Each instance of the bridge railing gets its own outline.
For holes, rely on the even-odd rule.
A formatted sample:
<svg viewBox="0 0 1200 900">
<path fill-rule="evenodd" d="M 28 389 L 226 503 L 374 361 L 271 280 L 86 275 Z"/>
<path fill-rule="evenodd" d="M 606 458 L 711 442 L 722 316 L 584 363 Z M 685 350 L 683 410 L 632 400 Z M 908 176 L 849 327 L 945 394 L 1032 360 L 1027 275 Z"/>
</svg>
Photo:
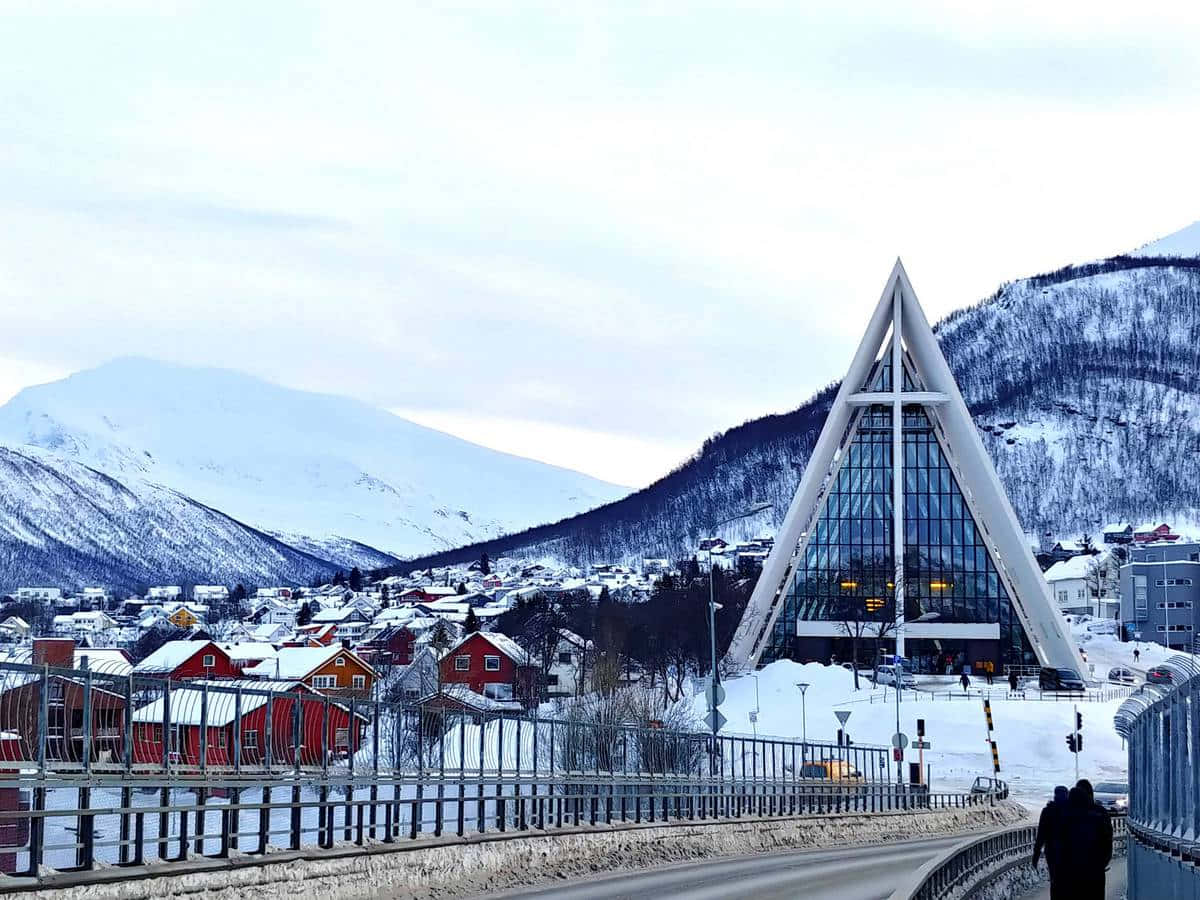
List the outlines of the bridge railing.
<svg viewBox="0 0 1200 900">
<path fill-rule="evenodd" d="M 1200 667 L 1191 656 L 1175 656 L 1159 667 L 1170 672 L 1171 684 L 1146 685 L 1121 705 L 1114 719 L 1116 729 L 1128 743 L 1130 853 L 1128 864 L 1128 895 L 1131 900 L 1164 897 L 1191 896 L 1200 890 Z"/>
<path fill-rule="evenodd" d="M 449 690 L 427 705 L 391 704 L 351 694 L 332 696 L 287 684 L 168 679 L 0 662 L 0 872 L 38 882 L 49 871 L 87 870 L 99 863 L 121 866 L 287 848 L 328 847 L 338 840 L 391 842 L 418 837 L 631 822 L 667 823 L 702 819 L 939 809 L 995 803 L 1004 794 L 952 794 L 890 782 L 886 748 L 735 735 L 719 737 L 671 727 L 646 727 L 574 714 L 554 720 L 507 711 L 460 708 Z"/>
<path fill-rule="evenodd" d="M 1033 826 L 1021 826 L 966 840 L 928 862 L 892 894 L 891 900 L 949 900 L 966 896 L 976 888 L 999 877 L 1012 868 L 1030 863 L 1037 829 Z M 1125 854 L 1128 834 L 1125 816 L 1113 816 L 1114 856 Z"/>
</svg>

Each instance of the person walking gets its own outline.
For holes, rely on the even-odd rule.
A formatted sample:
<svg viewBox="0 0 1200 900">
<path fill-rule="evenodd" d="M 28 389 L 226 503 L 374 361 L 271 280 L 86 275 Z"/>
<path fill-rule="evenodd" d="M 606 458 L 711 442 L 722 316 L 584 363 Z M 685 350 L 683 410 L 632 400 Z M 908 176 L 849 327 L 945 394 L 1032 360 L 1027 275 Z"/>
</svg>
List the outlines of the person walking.
<svg viewBox="0 0 1200 900">
<path fill-rule="evenodd" d="M 1068 801 L 1068 787 L 1060 785 L 1055 787 L 1053 799 L 1046 804 L 1039 817 L 1033 852 L 1032 865 L 1036 869 L 1040 858 L 1044 852 L 1050 883 L 1050 900 L 1065 900 L 1068 896 L 1061 874 L 1061 848 Z"/>
<path fill-rule="evenodd" d="M 960 677 L 960 682 L 965 694 L 969 687 L 970 683 L 970 679 L 965 670 Z"/>
<path fill-rule="evenodd" d="M 1018 678 L 1015 670 L 1010 669 L 1008 678 L 1009 688 L 1011 692 L 1016 692 L 1018 689 Z M 1064 803 L 1065 801 L 1065 787 L 1064 789 Z"/>
<path fill-rule="evenodd" d="M 1105 872 L 1111 860 L 1113 835 L 1111 821 L 1106 811 L 1095 802 L 1091 783 L 1082 778 L 1068 793 L 1067 807 L 1062 822 L 1059 869 L 1059 881 L 1067 893 L 1061 895 L 1082 900 L 1105 900 Z"/>
<path fill-rule="evenodd" d="M 1140 660 L 1140 653 L 1139 649 L 1135 647 L 1133 651 L 1133 656 L 1135 664 Z"/>
</svg>

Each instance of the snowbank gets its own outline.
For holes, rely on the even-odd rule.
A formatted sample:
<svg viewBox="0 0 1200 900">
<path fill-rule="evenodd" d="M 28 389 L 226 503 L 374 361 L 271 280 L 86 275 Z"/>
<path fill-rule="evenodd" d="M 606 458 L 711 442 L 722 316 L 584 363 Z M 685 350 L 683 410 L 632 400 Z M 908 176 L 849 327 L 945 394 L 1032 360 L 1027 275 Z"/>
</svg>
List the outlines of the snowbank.
<svg viewBox="0 0 1200 900">
<path fill-rule="evenodd" d="M 833 741 L 838 727 L 835 710 L 851 711 L 845 730 L 856 743 L 889 745 L 896 728 L 896 707 L 891 692 L 886 703 L 866 680 L 856 693 L 852 673 L 839 667 L 778 661 L 753 674 L 725 681 L 726 699 L 721 709 L 728 720 L 724 733 L 751 734 L 754 729 L 748 714 L 756 708 L 756 679 L 759 712 L 757 734 L 799 739 L 804 733 L 803 707 L 807 708 L 807 739 Z M 991 704 L 1001 767 L 1000 777 L 1009 782 L 1016 797 L 1036 806 L 1057 785 L 1075 781 L 1075 760 L 1064 741 L 1072 727 L 1073 703 L 1028 699 L 992 699 Z M 991 755 L 981 700 L 913 700 L 914 692 L 906 692 L 900 708 L 900 730 L 914 739 L 916 718 L 924 718 L 931 749 L 925 752 L 925 761 L 931 765 L 933 789 L 951 790 L 965 788 L 978 775 L 992 775 Z M 1112 728 L 1113 716 L 1123 700 L 1115 699 L 1104 703 L 1082 702 L 1077 705 L 1084 718 L 1084 750 L 1079 756 L 1079 776 L 1098 780 L 1124 780 L 1128 763 L 1122 740 Z M 702 693 L 689 700 L 701 716 L 706 708 Z M 796 682 L 810 683 L 803 706 Z M 916 761 L 915 751 L 909 749 L 905 761 Z"/>
</svg>

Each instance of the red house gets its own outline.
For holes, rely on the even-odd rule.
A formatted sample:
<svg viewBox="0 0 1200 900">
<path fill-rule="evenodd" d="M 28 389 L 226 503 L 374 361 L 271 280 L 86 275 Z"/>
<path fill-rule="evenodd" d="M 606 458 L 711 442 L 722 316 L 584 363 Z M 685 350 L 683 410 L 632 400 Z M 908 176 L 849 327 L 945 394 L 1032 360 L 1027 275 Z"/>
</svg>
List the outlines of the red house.
<svg viewBox="0 0 1200 900">
<path fill-rule="evenodd" d="M 213 641 L 194 641 L 178 640 L 168 642 L 134 667 L 134 673 L 140 675 L 151 675 L 177 680 L 203 678 L 239 678 L 241 673 L 231 659 L 228 653 Z"/>
<path fill-rule="evenodd" d="M 1137 529 L 1133 533 L 1133 540 L 1137 543 L 1147 543 L 1159 541 L 1167 541 L 1172 542 L 1180 540 L 1180 535 L 1172 533 L 1170 527 L 1166 524 L 1161 524 L 1155 527 L 1145 527 Z"/>
<path fill-rule="evenodd" d="M 527 652 L 509 636 L 496 633 L 477 632 L 465 636 L 444 655 L 439 663 L 442 683 L 447 684 L 464 684 L 472 691 L 498 700 L 521 699 L 527 701 L 534 699 L 537 671 L 536 665 Z"/>
<path fill-rule="evenodd" d="M 373 638 L 358 645 L 356 651 L 360 657 L 374 667 L 394 665 L 408 665 L 412 663 L 415 635 L 405 626 L 394 626 L 385 629 Z"/>
<path fill-rule="evenodd" d="M 325 699 L 299 682 L 268 682 L 253 680 L 194 682 L 170 691 L 169 759 L 174 764 L 193 768 L 201 764 L 201 732 L 207 730 L 204 760 L 208 766 L 228 766 L 234 763 L 235 742 L 240 731 L 242 764 L 259 765 L 266 761 L 268 707 L 270 711 L 271 762 L 295 765 L 297 743 L 302 765 L 320 765 L 323 747 L 331 759 L 343 759 L 360 748 L 366 717 L 356 711 L 352 725 L 349 704 L 336 702 L 326 703 Z M 158 698 L 133 712 L 134 762 L 160 764 L 163 758 L 163 698 Z M 296 740 L 296 704 L 300 706 L 300 740 Z M 236 694 L 224 689 L 242 687 L 240 705 Z M 328 705 L 328 729 L 323 739 L 322 735 Z M 205 701 L 203 686 L 222 690 L 209 690 Z"/>
</svg>

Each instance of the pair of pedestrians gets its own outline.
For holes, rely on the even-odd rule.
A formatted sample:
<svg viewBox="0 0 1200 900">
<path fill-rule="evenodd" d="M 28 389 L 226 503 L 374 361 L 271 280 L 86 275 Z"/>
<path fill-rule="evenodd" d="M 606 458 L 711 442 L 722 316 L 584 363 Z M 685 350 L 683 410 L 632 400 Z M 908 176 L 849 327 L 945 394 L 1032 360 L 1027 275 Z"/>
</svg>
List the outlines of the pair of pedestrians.
<svg viewBox="0 0 1200 900">
<path fill-rule="evenodd" d="M 1050 877 L 1052 900 L 1103 900 L 1105 893 L 1105 873 L 1112 857 L 1113 832 L 1109 813 L 1095 802 L 1093 788 L 1088 779 L 1081 779 L 1074 788 L 1056 787 L 1054 799 L 1047 804 L 1040 815 L 1033 853 L 1033 864 L 1035 868 L 1044 850 Z"/>
</svg>

